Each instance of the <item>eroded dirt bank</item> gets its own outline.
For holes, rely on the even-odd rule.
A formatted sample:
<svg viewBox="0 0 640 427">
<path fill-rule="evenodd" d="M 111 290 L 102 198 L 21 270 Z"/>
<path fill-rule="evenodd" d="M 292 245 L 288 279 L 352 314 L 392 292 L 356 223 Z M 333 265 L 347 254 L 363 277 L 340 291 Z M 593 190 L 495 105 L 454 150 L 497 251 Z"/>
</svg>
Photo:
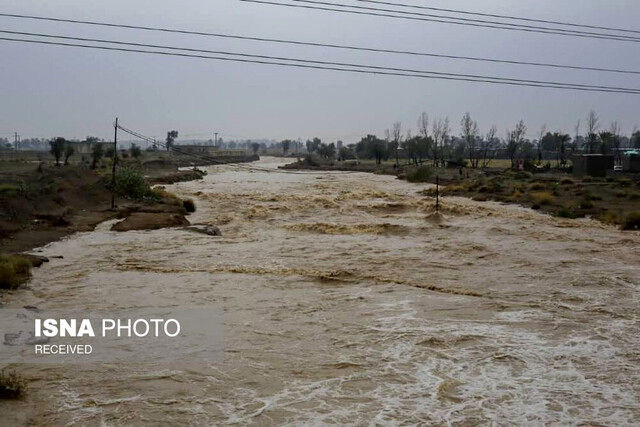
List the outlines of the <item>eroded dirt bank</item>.
<svg viewBox="0 0 640 427">
<path fill-rule="evenodd" d="M 25 402 L 0 402 L 0 411 L 10 422 L 99 424 L 138 423 L 325 423 L 577 423 L 632 424 L 640 422 L 640 327 L 638 323 L 640 287 L 640 235 L 636 232 L 625 233 L 593 221 L 554 218 L 522 208 L 452 197 L 443 199 L 443 221 L 433 220 L 433 199 L 417 194 L 426 186 L 409 184 L 388 176 L 364 174 L 290 174 L 247 171 L 246 166 L 213 166 L 203 181 L 179 183 L 170 188 L 181 196 L 195 198 L 198 209 L 190 220 L 219 226 L 223 236 L 214 237 L 176 229 L 116 233 L 105 226 L 44 247 L 43 254 L 65 254 L 36 270 L 29 289 L 13 293 L 6 306 L 83 309 L 164 306 L 217 306 L 224 311 L 224 360 L 203 366 L 119 365 L 15 366 L 30 382 L 31 390 Z M 259 166 L 274 169 L 283 162 L 266 158 Z"/>
</svg>

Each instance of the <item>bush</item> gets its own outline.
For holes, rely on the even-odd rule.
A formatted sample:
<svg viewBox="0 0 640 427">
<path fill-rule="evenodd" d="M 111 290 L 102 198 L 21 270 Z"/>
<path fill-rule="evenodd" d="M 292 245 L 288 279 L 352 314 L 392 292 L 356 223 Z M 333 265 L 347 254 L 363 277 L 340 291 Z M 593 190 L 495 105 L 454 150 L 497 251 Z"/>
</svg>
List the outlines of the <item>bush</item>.
<svg viewBox="0 0 640 427">
<path fill-rule="evenodd" d="M 640 211 L 632 211 L 627 213 L 622 223 L 621 229 L 625 230 L 640 230 Z"/>
<path fill-rule="evenodd" d="M 428 182 L 428 181 L 432 175 L 432 168 L 426 165 L 423 165 L 419 167 L 411 170 L 407 172 L 407 180 L 410 182 Z"/>
<path fill-rule="evenodd" d="M 196 209 L 194 201 L 191 199 L 184 199 L 183 202 L 183 206 L 187 212 L 195 212 Z"/>
<path fill-rule="evenodd" d="M 18 399 L 24 397 L 26 390 L 26 381 L 15 372 L 4 369 L 0 371 L 0 398 L 5 399 Z"/>
<path fill-rule="evenodd" d="M 155 196 L 155 193 L 151 189 L 148 183 L 138 171 L 129 169 L 122 169 L 116 174 L 115 191 L 118 196 L 138 200 Z"/>
<path fill-rule="evenodd" d="M 534 204 L 535 205 L 545 205 L 550 204 L 552 203 L 554 199 L 552 194 L 548 192 L 534 192 L 529 194 L 529 197 Z"/>
<path fill-rule="evenodd" d="M 568 178 L 564 178 L 560 180 L 560 184 L 563 185 L 570 185 L 574 184 L 574 181 L 572 179 Z"/>
<path fill-rule="evenodd" d="M 557 212 L 557 216 L 563 218 L 568 218 L 573 219 L 577 217 L 577 215 L 572 211 L 567 208 L 563 207 Z"/>
<path fill-rule="evenodd" d="M 585 198 L 582 199 L 580 203 L 580 208 L 585 209 L 590 209 L 594 206 L 590 199 L 585 197 Z"/>
<path fill-rule="evenodd" d="M 22 283 L 29 279 L 30 275 L 31 264 L 27 259 L 17 256 L 4 254 L 0 254 L 0 288 L 5 289 L 15 289 Z"/>
<path fill-rule="evenodd" d="M 531 191 L 538 191 L 545 190 L 546 187 L 543 183 L 539 182 L 535 182 L 530 185 L 529 185 L 528 189 Z"/>
</svg>

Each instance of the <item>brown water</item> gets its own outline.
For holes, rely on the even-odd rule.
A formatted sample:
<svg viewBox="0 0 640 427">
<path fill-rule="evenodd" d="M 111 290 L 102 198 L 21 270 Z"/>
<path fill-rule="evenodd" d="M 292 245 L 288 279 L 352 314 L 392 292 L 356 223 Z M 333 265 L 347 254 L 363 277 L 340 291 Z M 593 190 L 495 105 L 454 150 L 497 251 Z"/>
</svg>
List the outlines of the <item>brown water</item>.
<svg viewBox="0 0 640 427">
<path fill-rule="evenodd" d="M 36 270 L 29 290 L 18 292 L 6 303 L 11 307 L 95 309 L 165 306 L 215 306 L 224 309 L 224 358 L 218 362 L 196 366 L 94 365 L 16 367 L 31 380 L 31 391 L 25 402 L 1 402 L 0 411 L 6 422 L 63 423 L 118 425 L 123 423 L 258 424 L 370 424 L 547 423 L 640 424 L 640 327 L 638 323 L 640 287 L 640 234 L 621 232 L 588 220 L 561 220 L 513 206 L 475 202 L 460 198 L 445 198 L 441 222 L 433 216 L 434 201 L 416 193 L 425 187 L 382 176 L 363 174 L 290 174 L 247 171 L 245 166 L 214 166 L 204 181 L 175 184 L 172 191 L 195 198 L 198 210 L 189 220 L 219 225 L 224 236 L 212 237 L 180 230 L 116 233 L 104 226 L 45 247 L 45 255 L 65 255 Z M 283 161 L 267 158 L 260 161 L 261 167 L 274 168 Z"/>
</svg>

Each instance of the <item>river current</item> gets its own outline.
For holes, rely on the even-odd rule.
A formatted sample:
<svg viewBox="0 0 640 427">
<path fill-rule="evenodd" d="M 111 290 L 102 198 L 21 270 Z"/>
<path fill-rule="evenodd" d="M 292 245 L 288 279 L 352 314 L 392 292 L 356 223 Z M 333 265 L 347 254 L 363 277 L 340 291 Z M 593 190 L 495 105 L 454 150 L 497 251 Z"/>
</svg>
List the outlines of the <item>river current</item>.
<svg viewBox="0 0 640 427">
<path fill-rule="evenodd" d="M 555 218 L 520 207 L 453 197 L 442 199 L 442 216 L 434 215 L 434 199 L 418 194 L 427 186 L 404 182 L 389 176 L 357 173 L 277 173 L 283 159 L 265 158 L 255 164 L 210 166 L 204 180 L 169 185 L 168 190 L 195 199 L 197 210 L 188 220 L 219 226 L 223 236 L 215 237 L 177 229 L 117 233 L 104 224 L 92 232 L 80 233 L 42 248 L 43 256 L 64 255 L 36 269 L 29 286 L 4 301 L 5 307 L 88 310 L 154 307 L 214 307 L 223 312 L 223 354 L 217 361 L 199 364 L 118 364 L 14 365 L 29 381 L 29 393 L 24 401 L 0 401 L 0 424 L 67 424 L 90 425 L 149 424 L 355 424 L 359 425 L 468 424 L 640 424 L 640 233 L 625 233 L 593 221 Z"/>
</svg>

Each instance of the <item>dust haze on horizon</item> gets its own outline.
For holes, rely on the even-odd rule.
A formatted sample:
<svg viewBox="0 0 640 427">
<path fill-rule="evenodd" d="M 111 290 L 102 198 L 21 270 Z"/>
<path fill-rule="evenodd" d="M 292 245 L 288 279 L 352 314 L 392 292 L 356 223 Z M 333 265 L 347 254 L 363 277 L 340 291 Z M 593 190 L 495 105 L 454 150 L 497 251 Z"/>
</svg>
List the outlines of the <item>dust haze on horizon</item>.
<svg viewBox="0 0 640 427">
<path fill-rule="evenodd" d="M 217 131 L 223 139 L 304 139 L 317 136 L 324 140 L 354 142 L 367 133 L 382 135 L 396 120 L 416 132 L 416 119 L 423 110 L 433 117 L 450 117 L 453 133 L 458 135 L 461 115 L 468 110 L 484 132 L 495 123 L 501 136 L 521 118 L 527 123 L 529 137 L 534 138 L 542 125 L 571 134 L 578 119 L 584 120 L 589 110 L 596 110 L 605 129 L 613 119 L 619 121 L 626 135 L 639 123 L 638 95 L 595 93 L 310 70 L 302 70 L 272 66 L 23 44 L 0 41 L 2 93 L 1 97 L 0 136 L 10 138 L 16 130 L 23 138 L 61 136 L 78 139 L 90 135 L 111 139 L 113 118 L 117 115 L 123 124 L 148 135 L 162 137 L 170 129 L 179 129 L 181 138 L 208 139 Z M 324 12 L 245 3 L 234 0 L 194 0 L 186 4 L 175 0 L 161 0 L 96 2 L 6 0 L 0 10 L 5 12 L 254 36 L 506 59 L 640 70 L 640 44 L 549 35 Z M 172 45 L 192 48 L 237 51 L 258 54 L 509 77 L 631 87 L 639 87 L 637 76 L 482 63 L 276 44 L 15 19 L 0 17 L 1 29 Z M 640 12 L 638 1 L 573 0 L 569 1 L 533 0 L 520 1 L 490 0 L 480 3 L 469 0 L 404 0 L 405 3 L 635 29 Z"/>
</svg>

